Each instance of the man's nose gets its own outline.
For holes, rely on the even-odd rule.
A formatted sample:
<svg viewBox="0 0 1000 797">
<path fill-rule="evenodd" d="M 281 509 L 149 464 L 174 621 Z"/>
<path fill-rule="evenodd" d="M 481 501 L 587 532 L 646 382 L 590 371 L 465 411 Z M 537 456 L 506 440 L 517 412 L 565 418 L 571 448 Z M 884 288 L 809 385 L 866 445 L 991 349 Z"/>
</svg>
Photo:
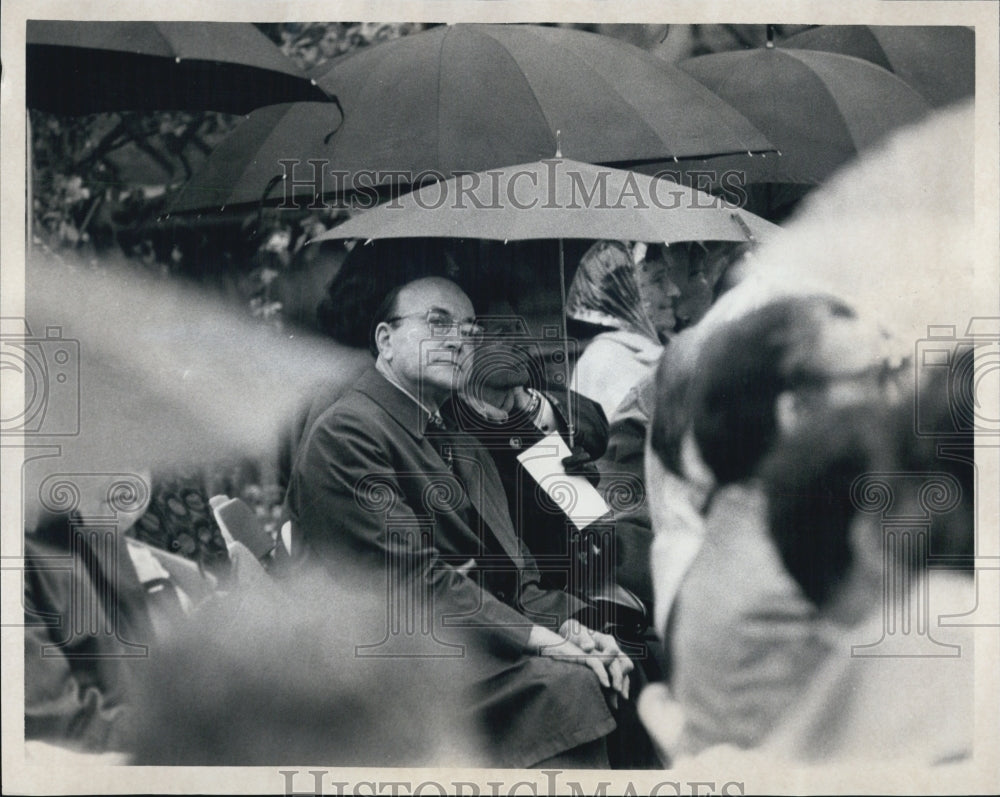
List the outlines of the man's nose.
<svg viewBox="0 0 1000 797">
<path fill-rule="evenodd" d="M 464 348 L 464 347 L 471 342 L 465 338 L 456 330 L 441 339 L 441 344 L 450 349 L 458 351 Z"/>
</svg>

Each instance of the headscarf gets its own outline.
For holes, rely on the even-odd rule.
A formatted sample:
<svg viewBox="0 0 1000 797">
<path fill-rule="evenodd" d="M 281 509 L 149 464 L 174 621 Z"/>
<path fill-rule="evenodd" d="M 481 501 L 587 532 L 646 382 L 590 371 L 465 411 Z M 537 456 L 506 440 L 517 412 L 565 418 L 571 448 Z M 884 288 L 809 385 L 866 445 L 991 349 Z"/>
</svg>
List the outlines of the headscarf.
<svg viewBox="0 0 1000 797">
<path fill-rule="evenodd" d="M 643 306 L 636 264 L 625 244 L 618 241 L 599 241 L 589 248 L 581 260 L 567 296 L 566 314 L 569 318 L 592 324 L 635 332 L 658 342 L 656 328 Z"/>
</svg>

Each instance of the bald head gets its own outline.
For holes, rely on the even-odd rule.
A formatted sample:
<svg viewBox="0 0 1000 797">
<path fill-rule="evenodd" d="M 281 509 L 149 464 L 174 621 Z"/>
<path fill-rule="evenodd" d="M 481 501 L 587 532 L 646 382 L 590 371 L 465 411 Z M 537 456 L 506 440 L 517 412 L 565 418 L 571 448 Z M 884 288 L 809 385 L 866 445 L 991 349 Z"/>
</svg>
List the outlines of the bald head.
<svg viewBox="0 0 1000 797">
<path fill-rule="evenodd" d="M 373 331 L 374 348 L 380 361 L 389 368 L 403 387 L 428 404 L 440 405 L 459 384 L 461 365 L 471 352 L 472 342 L 462 333 L 474 320 L 474 310 L 471 300 L 455 283 L 441 277 L 426 277 L 407 283 L 389 294 L 379 311 Z"/>
</svg>

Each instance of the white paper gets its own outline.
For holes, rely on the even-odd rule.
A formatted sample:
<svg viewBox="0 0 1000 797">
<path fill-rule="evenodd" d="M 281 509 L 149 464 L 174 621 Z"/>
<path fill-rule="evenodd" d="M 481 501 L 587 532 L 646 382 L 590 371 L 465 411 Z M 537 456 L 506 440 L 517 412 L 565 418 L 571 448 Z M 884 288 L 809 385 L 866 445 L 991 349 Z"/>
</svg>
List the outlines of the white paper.
<svg viewBox="0 0 1000 797">
<path fill-rule="evenodd" d="M 566 474 L 561 461 L 572 453 L 557 431 L 552 432 L 533 446 L 520 454 L 518 458 L 524 468 L 574 524 L 580 531 L 609 512 L 609 508 L 600 493 L 582 476 Z"/>
</svg>

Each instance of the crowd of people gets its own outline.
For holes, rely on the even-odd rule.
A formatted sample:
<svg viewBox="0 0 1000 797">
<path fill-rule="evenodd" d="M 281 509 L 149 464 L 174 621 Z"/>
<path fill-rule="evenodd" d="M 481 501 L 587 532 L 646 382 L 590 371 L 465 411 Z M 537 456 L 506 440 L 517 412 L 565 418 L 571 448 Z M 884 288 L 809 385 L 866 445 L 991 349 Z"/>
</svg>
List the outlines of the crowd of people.
<svg viewBox="0 0 1000 797">
<path fill-rule="evenodd" d="M 137 764 L 260 764 L 311 761 L 343 765 L 464 765 L 506 768 L 646 768 L 677 766 L 725 751 L 804 763 L 897 754 L 923 766 L 967 761 L 972 755 L 973 657 L 962 628 L 926 628 L 926 617 L 972 606 L 975 484 L 973 450 L 971 349 L 958 351 L 950 370 L 904 359 L 881 321 L 829 291 L 759 292 L 753 280 L 756 253 L 743 244 L 599 241 L 583 253 L 564 308 L 584 346 L 568 385 L 551 380 L 523 328 L 476 306 L 488 291 L 468 287 L 456 258 L 432 255 L 387 267 L 392 278 L 337 315 L 360 278 L 345 261 L 320 304 L 320 324 L 360 351 L 351 380 L 319 387 L 288 426 L 282 446 L 283 528 L 258 547 L 234 529 L 223 529 L 229 566 L 213 573 L 157 546 L 144 517 L 150 490 L 95 487 L 93 494 L 118 510 L 118 535 L 89 526 L 85 495 L 70 512 L 53 509 L 27 530 L 26 739 L 94 753 L 118 752 Z M 45 620 L 83 606 L 95 607 L 112 630 L 86 633 Z M 186 495 L 173 497 L 174 516 L 208 518 L 221 504 Z M 81 564 L 62 581 L 45 563 L 70 551 Z M 608 510 L 582 520 L 575 509 L 596 488 Z M 901 654 L 893 645 L 934 646 L 940 655 Z M 545 459 L 552 481 L 532 470 L 531 457 Z"/>
</svg>

